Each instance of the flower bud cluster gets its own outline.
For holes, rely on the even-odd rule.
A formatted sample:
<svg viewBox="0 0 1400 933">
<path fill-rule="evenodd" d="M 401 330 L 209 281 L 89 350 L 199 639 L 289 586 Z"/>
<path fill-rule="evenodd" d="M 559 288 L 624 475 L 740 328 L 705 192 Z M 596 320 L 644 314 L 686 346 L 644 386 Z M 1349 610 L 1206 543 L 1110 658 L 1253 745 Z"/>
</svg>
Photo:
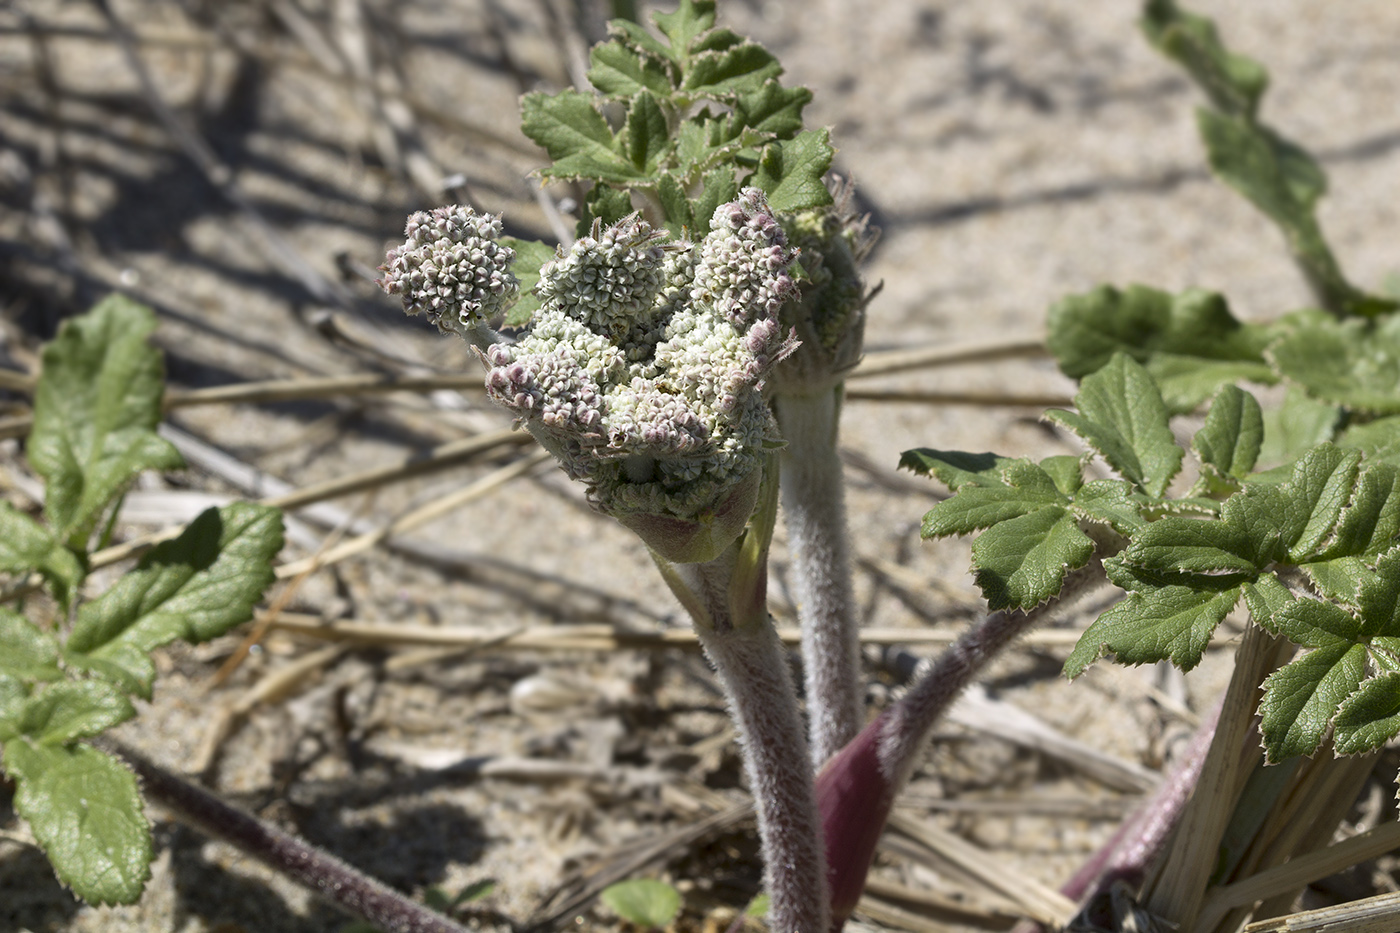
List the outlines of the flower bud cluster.
<svg viewBox="0 0 1400 933">
<path fill-rule="evenodd" d="M 859 216 L 853 209 L 854 188 L 848 181 L 837 180 L 833 185 L 833 205 L 782 216 L 781 221 L 791 243 L 800 250 L 804 275 L 798 299 L 787 303 L 781 315 L 782 325 L 796 330 L 803 346 L 776 371 L 772 381 L 777 392 L 804 394 L 835 385 L 859 360 L 863 345 L 865 311 L 870 295 L 858 268 L 878 238 L 878 230 L 870 227 L 866 216 Z"/>
<path fill-rule="evenodd" d="M 423 313 L 442 330 L 465 335 L 470 329 L 483 324 L 507 307 L 518 291 L 518 282 L 509 270 L 516 251 L 495 241 L 503 229 L 499 216 L 482 215 L 469 208 L 456 205 L 410 215 L 405 231 L 407 242 L 389 251 L 379 284 L 390 294 L 401 294 L 407 314 Z"/>
<path fill-rule="evenodd" d="M 738 200 L 716 209 L 712 232 L 698 244 L 668 243 L 636 215 L 582 239 L 542 269 L 537 294 L 542 300 L 530 333 L 514 345 L 496 344 L 486 349 L 488 395 L 515 411 L 574 477 L 588 484 L 590 498 L 599 509 L 622 520 L 671 560 L 708 560 L 741 531 L 756 492 L 765 443 L 776 439 L 776 429 L 760 391 L 764 377 L 792 345 L 777 323 L 778 309 L 795 288 L 788 269 L 794 257 L 760 190 L 747 188 Z M 723 526 L 695 536 L 697 527 L 719 516 Z"/>
</svg>

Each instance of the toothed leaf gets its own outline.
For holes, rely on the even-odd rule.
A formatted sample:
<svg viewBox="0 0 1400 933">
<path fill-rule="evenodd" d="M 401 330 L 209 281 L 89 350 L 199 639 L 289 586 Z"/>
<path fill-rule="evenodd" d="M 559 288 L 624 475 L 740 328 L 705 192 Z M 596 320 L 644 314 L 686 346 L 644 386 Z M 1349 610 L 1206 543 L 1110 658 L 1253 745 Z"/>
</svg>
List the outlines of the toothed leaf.
<svg viewBox="0 0 1400 933">
<path fill-rule="evenodd" d="M 1261 730 L 1268 760 L 1275 763 L 1299 755 L 1311 755 L 1317 750 L 1340 703 L 1356 690 L 1365 674 L 1366 650 L 1363 646 L 1334 640 L 1326 647 L 1312 650 L 1270 675 L 1264 683 L 1264 696 L 1260 706 Z M 1308 604 L 1325 605 L 1314 600 L 1298 600 L 1276 613 L 1275 620 L 1285 616 L 1305 614 L 1298 607 Z"/>
<path fill-rule="evenodd" d="M 1334 748 L 1339 755 L 1361 754 L 1379 748 L 1400 732 L 1400 673 L 1389 671 L 1381 674 L 1363 683 L 1357 691 L 1342 702 L 1334 719 Z"/>
<path fill-rule="evenodd" d="M 976 582 L 992 610 L 1015 608 L 1028 610 L 1060 593 L 1067 571 L 1083 566 L 1093 554 L 1094 544 L 1079 528 L 1073 516 L 1061 506 L 1049 506 L 1028 514 L 1002 521 L 981 534 L 973 544 L 972 553 Z"/>
<path fill-rule="evenodd" d="M 4 770 L 18 783 L 13 807 L 27 822 L 50 861 L 58 878 L 89 904 L 128 904 L 137 901 L 147 879 L 153 854 L 149 823 L 145 820 L 135 778 L 120 762 L 88 746 L 41 746 L 20 738 L 4 744 Z"/>
<path fill-rule="evenodd" d="M 1047 418 L 1071 430 L 1103 457 L 1110 467 L 1152 496 L 1161 497 L 1180 467 L 1184 452 L 1176 444 L 1168 423 L 1168 412 L 1150 375 L 1127 354 L 1119 353 L 1104 367 L 1084 379 L 1075 400 L 1079 412 L 1050 411 Z"/>
<path fill-rule="evenodd" d="M 161 417 L 164 370 L 161 354 L 146 341 L 157 325 L 151 309 L 116 294 L 105 299 L 85 315 L 65 321 L 56 338 L 42 350 L 43 372 L 36 388 L 33 428 L 26 449 L 31 465 L 46 481 L 45 513 L 55 538 L 81 552 L 106 507 L 141 472 L 148 469 L 177 469 L 184 461 L 172 445 L 155 433 Z M 53 572 L 61 576 L 71 573 L 71 566 Z"/>
</svg>

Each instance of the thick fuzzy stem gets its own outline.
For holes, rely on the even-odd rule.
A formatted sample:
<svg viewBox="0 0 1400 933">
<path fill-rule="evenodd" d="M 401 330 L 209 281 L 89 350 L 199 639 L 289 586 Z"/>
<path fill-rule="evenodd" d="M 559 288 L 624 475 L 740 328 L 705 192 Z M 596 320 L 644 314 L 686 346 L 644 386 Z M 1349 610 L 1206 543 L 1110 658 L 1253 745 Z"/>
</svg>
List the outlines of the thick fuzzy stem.
<svg viewBox="0 0 1400 933">
<path fill-rule="evenodd" d="M 120 757 L 139 776 L 145 796 L 172 811 L 181 820 L 210 835 L 233 844 L 241 850 L 389 933 L 466 933 L 466 928 L 397 892 L 332 855 L 241 810 L 232 807 L 209 792 L 169 772 L 115 741 L 105 740 L 95 744 Z"/>
<path fill-rule="evenodd" d="M 1058 600 L 1025 612 L 994 612 L 975 624 L 942 654 L 898 703 L 873 720 L 848 746 L 826 763 L 817 777 L 816 788 L 822 818 L 833 909 L 833 930 L 839 930 L 859 899 L 879 835 L 895 797 L 911 775 L 938 720 L 957 697 L 997 655 L 1022 634 L 1102 579 L 1102 567 L 1096 557 L 1090 565 L 1068 576 Z"/>
<path fill-rule="evenodd" d="M 787 445 L 781 459 L 781 493 L 784 518 L 788 531 L 798 603 L 813 762 L 817 768 L 854 738 L 864 724 L 859 638 L 852 592 L 841 466 L 836 445 L 840 387 L 809 395 L 779 395 L 772 402 Z"/>
<path fill-rule="evenodd" d="M 746 772 L 756 805 L 765 863 L 765 886 L 771 897 L 768 923 L 774 933 L 821 933 L 828 928 L 828 902 L 823 854 L 809 757 L 784 648 L 764 614 L 755 612 L 751 593 L 733 593 L 734 550 L 710 563 L 673 565 L 673 573 L 703 606 L 703 618 L 696 612 L 696 628 L 701 644 L 720 675 L 743 746 Z"/>
</svg>

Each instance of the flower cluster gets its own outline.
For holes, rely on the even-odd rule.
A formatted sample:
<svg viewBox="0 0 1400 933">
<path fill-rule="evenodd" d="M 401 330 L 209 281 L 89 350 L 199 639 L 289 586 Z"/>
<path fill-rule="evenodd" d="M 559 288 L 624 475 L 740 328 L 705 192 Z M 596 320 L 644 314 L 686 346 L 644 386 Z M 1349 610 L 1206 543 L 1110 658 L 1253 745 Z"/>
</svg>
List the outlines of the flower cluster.
<svg viewBox="0 0 1400 933">
<path fill-rule="evenodd" d="M 494 344 L 486 350 L 488 394 L 516 412 L 573 477 L 586 482 L 594 505 L 636 530 L 666 558 L 678 561 L 710 560 L 742 530 L 756 499 L 765 445 L 776 440 L 774 423 L 761 395 L 762 379 L 793 346 L 778 324 L 778 309 L 795 288 L 788 269 L 794 257 L 760 190 L 747 188 L 737 200 L 717 208 L 710 234 L 698 244 L 670 243 L 636 215 L 578 240 L 569 251 L 542 267 L 537 294 L 542 301 L 530 333 L 515 345 Z"/>
<path fill-rule="evenodd" d="M 401 294 L 407 314 L 423 313 L 442 330 L 466 336 L 470 330 L 487 322 L 511 302 L 518 291 L 518 282 L 509 270 L 516 251 L 495 241 L 502 229 L 499 216 L 480 215 L 470 208 L 456 205 L 410 215 L 405 231 L 407 239 L 403 245 L 389 251 L 379 284 L 390 294 Z"/>
<path fill-rule="evenodd" d="M 869 225 L 869 218 L 854 211 L 854 187 L 847 179 L 832 182 L 833 205 L 781 216 L 781 221 L 790 242 L 800 251 L 804 274 L 799 299 L 785 304 L 781 319 L 783 326 L 796 329 L 802 347 L 772 374 L 773 388 L 779 393 L 806 394 L 833 386 L 858 362 L 862 351 L 866 304 L 872 296 L 858 268 L 878 240 L 879 231 Z"/>
</svg>

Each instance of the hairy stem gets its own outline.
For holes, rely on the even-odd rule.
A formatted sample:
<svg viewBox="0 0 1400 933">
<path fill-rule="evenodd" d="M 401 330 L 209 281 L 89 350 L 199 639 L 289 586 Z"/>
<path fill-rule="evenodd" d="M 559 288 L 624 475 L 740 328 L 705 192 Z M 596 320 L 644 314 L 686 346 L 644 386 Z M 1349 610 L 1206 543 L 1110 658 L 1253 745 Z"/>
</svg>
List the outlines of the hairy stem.
<svg viewBox="0 0 1400 933">
<path fill-rule="evenodd" d="M 227 842 L 388 933 L 465 933 L 467 929 L 361 872 L 340 859 L 241 810 L 236 809 L 204 789 L 169 772 L 134 751 L 108 738 L 93 743 L 122 759 L 138 775 L 147 798 L 169 809 L 183 822 Z"/>
<path fill-rule="evenodd" d="M 756 804 L 765 865 L 765 885 L 770 896 L 769 927 L 780 933 L 820 933 L 828 928 L 828 905 L 823 854 L 808 750 L 789 672 L 786 653 L 762 607 L 762 576 L 748 586 L 734 586 L 747 575 L 735 572 L 738 544 L 708 564 L 672 564 L 667 582 L 681 582 L 692 596 L 682 602 L 701 604 L 702 612 L 693 611 L 699 640 L 717 670 L 742 740 L 746 772 Z"/>
<path fill-rule="evenodd" d="M 823 825 L 834 919 L 832 930 L 839 930 L 860 897 L 876 843 L 896 795 L 909 778 L 937 721 L 962 691 L 977 678 L 986 665 L 1019 636 L 1102 580 L 1102 565 L 1096 557 L 1089 565 L 1067 576 L 1059 598 L 1027 612 L 995 611 L 976 623 L 938 658 L 900 701 L 877 718 L 822 768 L 815 783 Z"/>
<path fill-rule="evenodd" d="M 865 724 L 857 623 L 852 591 L 841 465 L 836 447 L 840 387 L 808 395 L 779 395 L 772 402 L 787 444 L 781 459 L 781 493 L 785 524 L 788 528 L 802 636 L 801 640 L 813 764 L 818 767 L 850 742 Z"/>
</svg>

